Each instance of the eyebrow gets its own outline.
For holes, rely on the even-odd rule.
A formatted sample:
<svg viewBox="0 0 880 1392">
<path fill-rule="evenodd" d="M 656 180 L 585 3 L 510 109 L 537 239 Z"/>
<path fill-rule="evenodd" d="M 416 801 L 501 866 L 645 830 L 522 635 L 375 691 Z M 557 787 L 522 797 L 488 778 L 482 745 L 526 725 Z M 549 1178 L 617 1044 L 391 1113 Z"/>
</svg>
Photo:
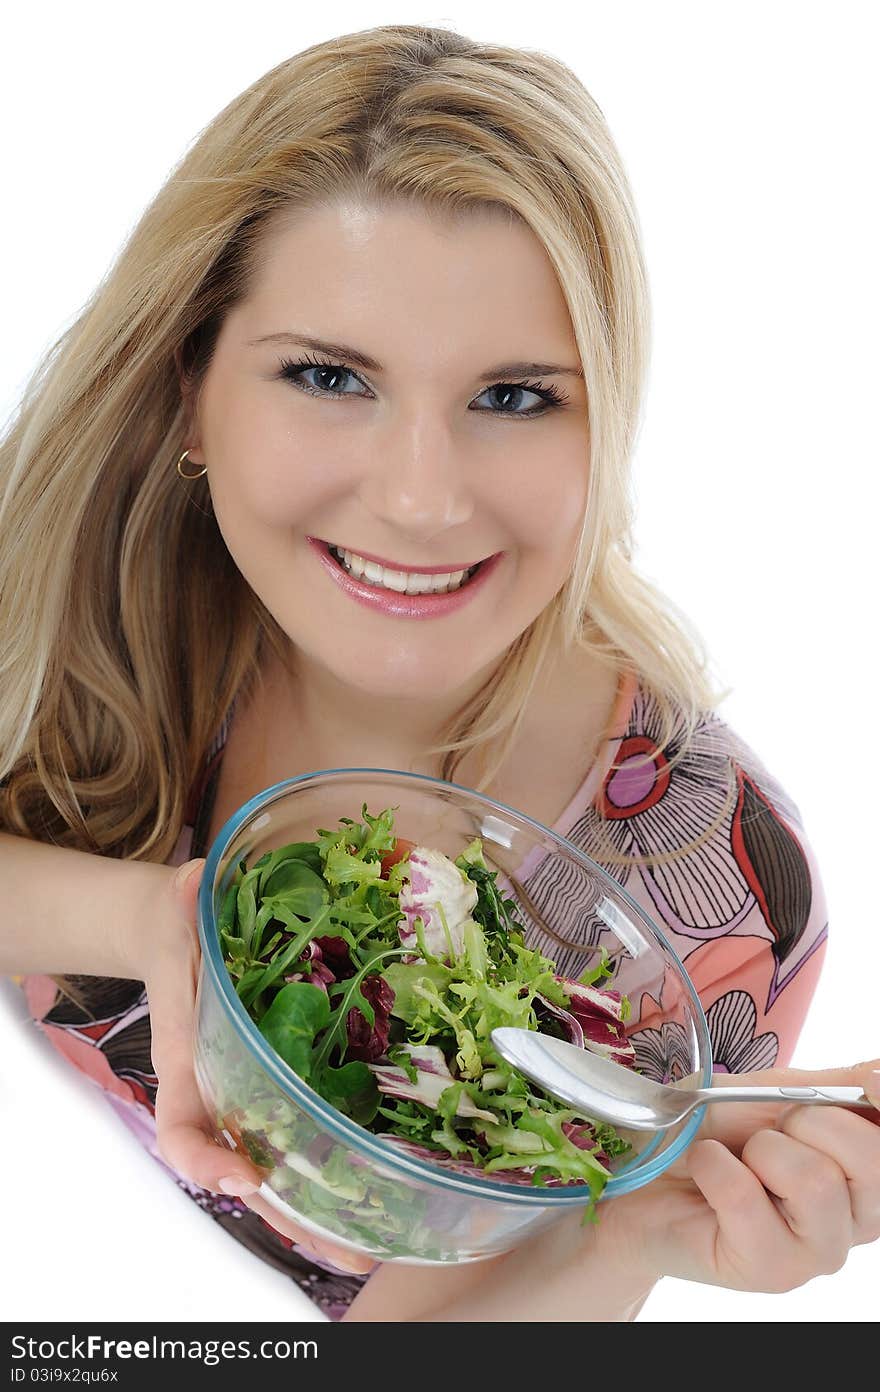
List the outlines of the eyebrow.
<svg viewBox="0 0 880 1392">
<path fill-rule="evenodd" d="M 322 352 L 331 357 L 345 360 L 369 372 L 380 373 L 385 371 L 379 362 L 349 345 L 330 342 L 306 335 L 290 332 L 278 332 L 247 341 L 248 346 L 288 343 Z M 517 360 L 498 364 L 476 375 L 478 381 L 493 381 L 510 377 L 541 375 L 566 375 L 584 378 L 583 368 L 545 362 Z"/>
</svg>

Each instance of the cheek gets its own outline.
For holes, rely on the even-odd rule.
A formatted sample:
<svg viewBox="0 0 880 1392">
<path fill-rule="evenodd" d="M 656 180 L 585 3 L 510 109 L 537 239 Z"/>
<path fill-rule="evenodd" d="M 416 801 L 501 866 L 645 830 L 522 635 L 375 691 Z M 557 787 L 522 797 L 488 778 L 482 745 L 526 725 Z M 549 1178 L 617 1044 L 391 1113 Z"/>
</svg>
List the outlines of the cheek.
<svg viewBox="0 0 880 1392">
<path fill-rule="evenodd" d="M 586 503 L 588 480 L 588 463 L 585 456 L 565 454 L 559 457 L 544 453 L 509 475 L 501 495 L 502 515 L 511 534 L 525 550 L 556 555 L 573 547 L 579 534 Z"/>
<path fill-rule="evenodd" d="M 350 469 L 345 452 L 321 430 L 312 425 L 308 412 L 296 409 L 276 383 L 261 383 L 245 390 L 234 381 L 217 380 L 213 383 L 207 416 L 210 426 L 204 441 L 209 470 L 208 477 L 217 517 L 237 529 L 289 527 L 306 518 L 308 513 L 337 497 L 351 486 Z"/>
<path fill-rule="evenodd" d="M 332 467 L 318 451 L 306 451 L 299 446 L 292 448 L 289 440 L 277 443 L 262 440 L 258 449 L 252 447 L 230 460 L 224 469 L 213 469 L 211 487 L 216 513 L 230 519 L 237 518 L 238 524 L 267 528 L 286 528 L 304 521 L 351 486 L 342 470 Z"/>
</svg>

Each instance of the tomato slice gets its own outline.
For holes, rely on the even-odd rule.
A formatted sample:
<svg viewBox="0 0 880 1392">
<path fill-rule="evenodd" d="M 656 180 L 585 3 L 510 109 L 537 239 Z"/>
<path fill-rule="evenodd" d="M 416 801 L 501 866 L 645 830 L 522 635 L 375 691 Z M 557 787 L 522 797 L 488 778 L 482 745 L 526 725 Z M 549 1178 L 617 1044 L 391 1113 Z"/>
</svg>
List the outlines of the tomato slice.
<svg viewBox="0 0 880 1392">
<path fill-rule="evenodd" d="M 400 861 L 407 858 L 417 843 L 401 838 L 396 838 L 394 847 L 382 856 L 380 863 L 382 877 L 386 879 L 391 868 Z"/>
</svg>

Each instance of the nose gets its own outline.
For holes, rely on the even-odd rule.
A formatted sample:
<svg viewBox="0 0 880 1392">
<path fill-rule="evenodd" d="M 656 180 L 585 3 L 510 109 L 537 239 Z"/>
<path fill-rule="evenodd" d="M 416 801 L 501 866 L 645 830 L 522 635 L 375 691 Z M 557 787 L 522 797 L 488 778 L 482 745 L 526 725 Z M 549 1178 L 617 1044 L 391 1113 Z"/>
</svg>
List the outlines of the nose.
<svg viewBox="0 0 880 1392">
<path fill-rule="evenodd" d="M 410 537 L 417 542 L 426 543 L 450 529 L 467 522 L 473 516 L 474 504 L 464 461 L 454 447 L 447 430 L 433 416 L 430 422 L 422 414 L 403 426 L 399 419 L 387 434 L 381 433 L 372 441 L 375 451 L 364 470 L 358 491 L 359 499 L 364 507 L 391 530 Z"/>
</svg>

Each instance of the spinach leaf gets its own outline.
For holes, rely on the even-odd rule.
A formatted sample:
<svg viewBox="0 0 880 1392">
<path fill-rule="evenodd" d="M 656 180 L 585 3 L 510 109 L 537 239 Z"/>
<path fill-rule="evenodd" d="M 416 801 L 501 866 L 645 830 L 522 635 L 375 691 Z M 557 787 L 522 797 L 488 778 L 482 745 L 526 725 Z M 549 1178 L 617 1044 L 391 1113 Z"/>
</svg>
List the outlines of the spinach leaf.
<svg viewBox="0 0 880 1392">
<path fill-rule="evenodd" d="M 311 918 L 317 913 L 321 906 L 329 900 L 329 892 L 322 878 L 300 859 L 290 859 L 282 862 L 274 869 L 263 887 L 262 894 L 264 903 L 281 903 L 289 910 L 304 918 Z"/>
<path fill-rule="evenodd" d="M 326 993 L 317 987 L 305 982 L 293 982 L 282 987 L 258 1023 L 259 1030 L 270 1045 L 304 1082 L 309 1080 L 312 1072 L 313 1045 L 316 1034 L 328 1026 L 330 1015 L 330 1005 Z"/>
<path fill-rule="evenodd" d="M 373 1074 L 365 1062 L 351 1061 L 340 1067 L 324 1066 L 312 1080 L 311 1084 L 327 1102 L 361 1125 L 367 1126 L 377 1115 L 381 1096 Z"/>
</svg>

